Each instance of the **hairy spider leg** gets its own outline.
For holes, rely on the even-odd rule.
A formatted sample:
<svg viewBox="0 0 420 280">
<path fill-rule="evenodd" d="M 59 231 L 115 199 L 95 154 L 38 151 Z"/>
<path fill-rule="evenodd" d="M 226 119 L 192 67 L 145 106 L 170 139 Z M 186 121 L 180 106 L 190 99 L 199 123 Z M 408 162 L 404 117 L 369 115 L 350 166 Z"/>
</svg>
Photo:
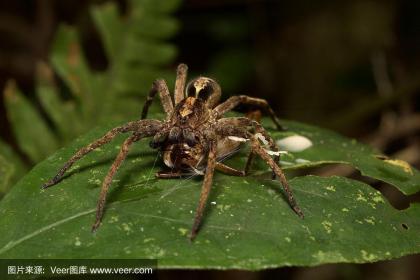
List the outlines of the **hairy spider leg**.
<svg viewBox="0 0 420 280">
<path fill-rule="evenodd" d="M 147 117 L 148 111 L 153 101 L 156 94 L 157 93 L 159 93 L 159 98 L 160 96 L 161 103 L 166 114 L 166 118 L 169 119 L 173 112 L 174 108 L 168 87 L 166 83 L 163 79 L 159 79 L 153 82 L 151 90 L 150 90 L 147 98 L 142 110 L 141 119 L 146 119 Z"/>
<path fill-rule="evenodd" d="M 260 123 L 252 119 L 245 117 L 232 117 L 230 118 L 225 118 L 219 119 L 217 125 L 220 127 L 225 127 L 229 126 L 234 127 L 248 127 L 252 126 L 256 133 L 260 133 L 263 138 L 267 141 L 271 151 L 276 152 L 279 150 L 275 142 L 265 129 L 261 125 Z M 252 149 L 248 156 L 248 158 L 244 172 L 245 171 L 244 175 L 239 176 L 245 176 L 248 172 L 252 162 L 254 154 Z M 278 166 L 280 159 L 280 154 L 277 154 L 274 156 L 274 160 Z M 275 179 L 276 174 L 273 170 L 272 179 Z M 222 167 L 218 170 L 222 171 L 227 170 Z M 228 174 L 236 175 L 232 173 Z M 225 172 L 228 173 L 229 171 Z"/>
<path fill-rule="evenodd" d="M 199 201 L 190 235 L 191 242 L 195 237 L 197 233 L 201 223 L 204 211 L 209 195 L 212 184 L 213 177 L 215 168 L 217 156 L 217 145 L 215 139 L 210 140 L 206 171 L 204 177 L 204 181 L 203 183 Z"/>
<path fill-rule="evenodd" d="M 266 100 L 258 98 L 251 97 L 246 95 L 240 95 L 238 96 L 233 96 L 229 98 L 224 102 L 215 107 L 213 111 L 216 115 L 216 119 L 222 116 L 229 111 L 230 111 L 236 107 L 241 104 L 252 105 L 256 106 L 262 109 L 269 114 L 269 115 L 276 126 L 278 130 L 286 130 L 280 123 L 275 113 Z"/>
<path fill-rule="evenodd" d="M 304 215 L 302 211 L 295 200 L 293 194 L 291 190 L 284 174 L 282 170 L 281 169 L 265 150 L 261 145 L 257 139 L 253 137 L 251 141 L 251 144 L 254 151 L 257 154 L 265 161 L 276 174 L 280 181 L 282 185 L 287 197 L 291 207 L 296 213 L 300 218 L 304 218 Z"/>
<path fill-rule="evenodd" d="M 215 168 L 217 170 L 229 175 L 236 176 L 245 176 L 248 174 L 250 165 L 251 162 L 253 157 L 253 153 L 251 151 L 248 156 L 246 164 L 244 170 L 239 170 L 229 166 L 220 162 L 217 162 Z"/>
<path fill-rule="evenodd" d="M 104 207 L 106 202 L 106 197 L 110 186 L 112 182 L 112 179 L 120 166 L 125 159 L 129 151 L 130 146 L 135 142 L 141 139 L 142 135 L 133 133 L 134 134 L 125 140 L 120 149 L 119 153 L 114 161 L 107 174 L 102 184 L 101 190 L 96 210 L 96 218 L 95 222 L 92 227 L 92 232 L 96 231 L 99 226 L 101 222 L 104 211 Z"/>
<path fill-rule="evenodd" d="M 260 156 L 270 167 L 279 179 L 282 185 L 288 199 L 290 205 L 299 217 L 303 218 L 304 214 L 298 205 L 295 200 L 292 192 L 289 186 L 286 178 L 281 168 L 263 147 L 260 143 L 259 139 L 254 135 L 247 131 L 243 128 L 239 128 L 235 126 L 224 126 L 218 128 L 216 132 L 219 135 L 230 135 L 245 138 L 251 140 L 251 148 L 252 152 Z M 267 133 L 267 138 L 269 137 Z"/>
<path fill-rule="evenodd" d="M 253 121 L 252 120 L 252 124 L 254 127 L 256 132 L 261 134 L 268 143 L 271 151 L 276 152 L 280 151 L 279 150 L 277 146 L 277 145 L 273 139 L 268 133 L 261 125 L 259 122 Z M 278 153 L 274 155 L 274 159 L 275 163 L 279 166 L 280 160 L 280 153 Z M 276 174 L 273 169 L 272 177 L 273 181 L 276 177 Z"/>
<path fill-rule="evenodd" d="M 103 136 L 95 141 L 82 148 L 75 153 L 64 165 L 52 179 L 45 183 L 42 187 L 44 189 L 52 186 L 58 183 L 62 178 L 65 172 L 78 160 L 95 149 L 109 142 L 113 139 L 119 134 L 128 132 L 133 131 L 138 131 L 142 129 L 146 130 L 151 129 L 155 126 L 160 126 L 161 122 L 156 120 L 144 120 L 140 121 L 133 121 L 126 124 L 122 126 L 118 127 L 112 129 Z"/>
<path fill-rule="evenodd" d="M 177 68 L 177 74 L 175 84 L 174 97 L 175 105 L 176 105 L 182 101 L 185 97 L 185 88 L 187 76 L 188 67 L 184 64 L 179 64 Z"/>
</svg>

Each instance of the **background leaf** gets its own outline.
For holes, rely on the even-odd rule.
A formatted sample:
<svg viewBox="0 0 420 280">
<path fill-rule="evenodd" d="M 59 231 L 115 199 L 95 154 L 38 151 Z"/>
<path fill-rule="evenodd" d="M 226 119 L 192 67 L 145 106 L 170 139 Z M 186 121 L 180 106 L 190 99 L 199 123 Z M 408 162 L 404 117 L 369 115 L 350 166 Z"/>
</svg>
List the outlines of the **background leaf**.
<svg viewBox="0 0 420 280">
<path fill-rule="evenodd" d="M 76 32 L 71 28 L 63 26 L 57 34 L 57 38 L 53 47 L 52 62 L 55 68 L 62 78 L 70 87 L 71 92 L 79 99 L 78 103 L 82 114 L 82 121 L 87 123 L 86 128 L 94 125 L 107 123 L 111 120 L 121 120 L 140 114 L 142 103 L 150 88 L 153 81 L 159 77 L 168 79 L 170 84 L 174 81 L 174 71 L 168 72 L 162 68 L 174 60 L 176 53 L 176 47 L 164 41 L 171 37 L 178 28 L 177 21 L 168 16 L 179 4 L 179 0 L 171 0 L 160 6 L 148 1 L 130 1 L 131 8 L 130 13 L 127 17 L 121 17 L 115 4 L 108 3 L 92 10 L 92 16 L 102 36 L 107 57 L 110 64 L 105 73 L 98 73 L 91 71 L 82 55 Z M 158 22 L 150 33 L 150 20 Z M 143 27 L 142 22 L 147 22 Z"/>
<path fill-rule="evenodd" d="M 393 208 L 380 193 L 364 183 L 340 177 L 323 178 L 314 176 L 294 177 L 290 182 L 296 197 L 306 216 L 302 221 L 292 211 L 282 195 L 280 183 L 270 180 L 270 173 L 256 165 L 252 174 L 244 178 L 216 174 L 211 195 L 203 225 L 195 241 L 191 244 L 187 238 L 192 222 L 202 182 L 201 178 L 166 180 L 154 179 L 153 173 L 162 167 L 159 160 L 155 166 L 156 153 L 148 148 L 147 140 L 138 143 L 114 180 L 103 222 L 96 234 L 90 233 L 90 227 L 93 222 L 96 202 L 100 185 L 125 136 L 119 137 L 112 143 L 96 150 L 75 165 L 60 184 L 45 191 L 39 190 L 42 183 L 49 179 L 76 150 L 102 135 L 108 128 L 94 130 L 58 152 L 34 168 L 0 203 L 0 258 L 38 257 L 50 258 L 158 258 L 160 268 L 225 268 L 258 269 L 295 265 L 313 265 L 335 262 L 369 262 L 397 257 L 420 252 L 420 224 L 418 219 L 420 208 L 417 203 L 405 210 L 399 211 Z M 316 136 L 339 137 L 327 131 L 291 122 L 285 122 L 291 134 L 308 135 L 310 129 L 314 143 Z M 323 147 L 316 143 L 305 152 L 321 163 Z M 376 165 L 371 149 L 357 143 L 361 150 L 354 153 L 355 157 L 363 154 L 372 160 L 371 165 Z M 328 141 L 329 149 L 340 150 L 332 141 Z M 381 180 L 388 180 L 388 176 L 381 176 Z M 326 154 L 326 163 L 332 155 Z M 302 156 L 294 152 L 294 158 Z M 240 159 L 231 158 L 238 164 Z M 416 191 L 420 189 L 417 180 Z"/>
<path fill-rule="evenodd" d="M 5 89 L 5 96 L 4 94 L 5 103 L 8 109 L 8 118 L 13 125 L 14 134 L 21 148 L 29 157 L 34 162 L 40 161 L 50 154 L 58 148 L 58 144 L 52 132 L 51 132 L 39 113 L 21 93 L 16 87 L 13 82 L 10 82 Z"/>
<path fill-rule="evenodd" d="M 91 70 L 82 52 L 81 41 L 75 28 L 65 25 L 60 26 L 56 33 L 50 57 L 50 64 L 39 62 L 37 67 L 36 102 L 30 102 L 16 87 L 13 82 L 9 82 L 4 93 L 4 100 L 9 122 L 20 149 L 29 159 L 30 165 L 39 162 L 62 146 L 70 142 L 79 135 L 98 125 L 125 119 L 140 115 L 144 98 L 147 94 L 153 81 L 158 78 L 166 78 L 172 85 L 175 71 L 164 68 L 173 61 L 177 53 L 176 47 L 166 41 L 178 31 L 178 21 L 170 16 L 180 4 L 180 0 L 168 0 L 157 4 L 153 1 L 129 1 L 130 13 L 124 16 L 119 12 L 116 3 L 106 3 L 92 8 L 91 15 L 102 37 L 108 63 L 107 71 L 99 72 Z M 21 166 L 13 166 L 14 162 L 10 161 L 0 166 L 4 175 L 2 191 L 8 190 L 10 186 L 9 177 L 11 170 L 21 170 Z M 39 106 L 43 108 L 45 115 L 41 114 Z M 62 83 L 57 82 L 57 76 L 61 79 Z"/>
<path fill-rule="evenodd" d="M 7 144 L 0 140 L 0 196 L 2 197 L 26 172 L 26 168 L 19 158 Z"/>
<path fill-rule="evenodd" d="M 304 136 L 312 142 L 313 146 L 298 153 L 290 153 L 282 157 L 283 164 L 285 169 L 292 169 L 308 167 L 331 163 L 345 163 L 351 165 L 360 171 L 362 175 L 374 178 L 390 184 L 397 188 L 405 194 L 409 195 L 418 192 L 420 188 L 420 172 L 414 168 L 410 167 L 408 163 L 401 162 L 399 164 L 389 159 L 379 159 L 384 157 L 380 152 L 358 142 L 354 139 L 349 139 L 329 130 L 324 129 L 296 122 L 287 122 L 287 127 L 292 131 L 299 131 L 299 133 L 289 132 L 284 133 L 280 132 L 275 132 L 272 134 L 275 139 L 281 139 L 288 136 L 297 135 Z"/>
</svg>

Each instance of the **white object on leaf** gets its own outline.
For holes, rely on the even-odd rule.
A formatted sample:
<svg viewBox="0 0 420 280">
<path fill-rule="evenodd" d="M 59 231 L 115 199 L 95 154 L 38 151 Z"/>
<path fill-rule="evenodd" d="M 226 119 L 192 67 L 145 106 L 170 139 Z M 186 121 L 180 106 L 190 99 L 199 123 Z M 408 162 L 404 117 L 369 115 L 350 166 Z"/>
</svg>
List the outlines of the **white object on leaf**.
<svg viewBox="0 0 420 280">
<path fill-rule="evenodd" d="M 294 135 L 276 141 L 276 144 L 283 150 L 285 150 L 291 152 L 300 152 L 312 146 L 313 144 L 311 140 L 306 137 L 298 135 Z"/>
</svg>

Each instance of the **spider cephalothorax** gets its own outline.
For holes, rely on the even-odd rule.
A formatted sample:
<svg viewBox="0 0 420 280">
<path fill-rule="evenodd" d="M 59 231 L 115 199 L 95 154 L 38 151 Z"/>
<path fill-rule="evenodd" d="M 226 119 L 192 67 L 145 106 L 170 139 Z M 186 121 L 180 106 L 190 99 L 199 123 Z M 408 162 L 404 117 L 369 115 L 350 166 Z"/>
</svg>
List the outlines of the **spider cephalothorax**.
<svg viewBox="0 0 420 280">
<path fill-rule="evenodd" d="M 184 63 L 178 66 L 173 101 L 170 95 L 169 90 L 164 80 L 155 80 L 142 112 L 141 120 L 133 121 L 111 130 L 102 137 L 82 148 L 65 163 L 56 176 L 43 185 L 43 189 L 57 184 L 73 163 L 91 151 L 109 142 L 117 135 L 121 133 L 132 132 L 130 136 L 124 142 L 119 153 L 111 167 L 103 182 L 96 212 L 96 220 L 92 227 L 94 232 L 100 224 L 104 211 L 106 196 L 113 177 L 128 153 L 130 146 L 135 142 L 146 137 L 153 137 L 149 145 L 155 149 L 159 149 L 163 154 L 163 161 L 169 169 L 155 174 L 160 178 L 175 178 L 190 174 L 204 175 L 204 181 L 190 236 L 190 240 L 195 237 L 200 225 L 211 187 L 214 171 L 218 170 L 231 175 L 246 177 L 254 155 L 260 156 L 273 169 L 273 179 L 278 178 L 281 182 L 292 208 L 302 218 L 303 213 L 295 201 L 286 179 L 279 165 L 279 153 L 275 143 L 263 127 L 255 120 L 245 117 L 222 118 L 224 114 L 240 104 L 250 104 L 258 107 L 267 112 L 277 127 L 281 128 L 273 111 L 266 100 L 243 95 L 230 97 L 227 101 L 219 104 L 221 89 L 217 82 L 207 77 L 199 77 L 189 82 L 185 90 L 187 67 Z M 250 142 L 251 150 L 244 170 L 238 170 L 224 164 L 220 160 L 233 153 L 244 142 Z M 163 121 L 146 119 L 148 110 L 157 92 L 159 95 L 167 118 Z"/>
</svg>

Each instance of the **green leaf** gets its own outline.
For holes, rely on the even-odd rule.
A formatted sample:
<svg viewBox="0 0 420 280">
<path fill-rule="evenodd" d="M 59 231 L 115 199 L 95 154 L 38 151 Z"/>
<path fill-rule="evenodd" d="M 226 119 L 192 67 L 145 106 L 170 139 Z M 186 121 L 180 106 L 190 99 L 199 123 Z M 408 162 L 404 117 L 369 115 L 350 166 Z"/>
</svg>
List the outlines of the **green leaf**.
<svg viewBox="0 0 420 280">
<path fill-rule="evenodd" d="M 29 101 L 21 93 L 12 82 L 9 82 L 6 88 L 4 97 L 7 110 L 8 119 L 12 126 L 16 138 L 19 145 L 32 161 L 37 162 L 49 155 L 59 147 L 56 139 L 39 113 Z"/>
<path fill-rule="evenodd" d="M 2 197 L 26 172 L 26 168 L 19 158 L 7 144 L 0 140 L 0 197 Z"/>
<path fill-rule="evenodd" d="M 39 187 L 53 175 L 76 150 L 104 134 L 109 127 L 91 131 L 35 167 L 0 203 L 0 258 L 157 258 L 159 268 L 218 268 L 259 269 L 295 265 L 313 265 L 336 262 L 372 262 L 420 252 L 420 208 L 418 203 L 413 203 L 408 209 L 401 211 L 394 209 L 379 192 L 364 183 L 340 177 L 327 177 L 305 176 L 289 179 L 296 198 L 305 214 L 305 219 L 301 219 L 291 210 L 282 193 L 280 183 L 271 179 L 266 167 L 260 168 L 260 163 L 254 166 L 254 171 L 248 177 L 234 177 L 216 173 L 203 225 L 195 241 L 190 243 L 187 236 L 190 230 L 202 183 L 202 177 L 170 180 L 155 179 L 153 173 L 161 168 L 162 164 L 155 151 L 150 150 L 147 139 L 137 143 L 115 178 L 109 196 L 105 215 L 101 227 L 94 235 L 89 231 L 94 220 L 95 208 L 101 183 L 126 136 L 119 136 L 115 141 L 96 150 L 78 162 L 58 185 L 42 192 Z M 350 154 L 343 158 L 326 153 L 327 148 L 339 151 L 343 141 L 348 144 L 353 142 L 330 132 L 294 122 L 284 122 L 289 128 L 288 134 L 305 135 L 313 141 L 313 146 L 302 152 L 291 154 L 295 159 L 301 157 L 319 163 L 354 160 L 365 154 L 366 160 L 359 165 L 360 169 L 370 173 L 369 164 L 378 165 L 371 149 L 357 143 L 345 150 Z M 393 177 L 388 172 L 376 174 L 380 180 L 386 181 Z M 285 133 L 271 133 L 276 137 L 285 137 Z M 418 182 L 410 191 L 420 191 Z M 241 159 L 234 157 L 232 161 L 238 165 Z M 418 171 L 412 169 L 414 176 L 418 176 Z M 391 166 L 390 172 L 399 171 Z M 318 137 L 324 139 L 324 143 L 319 142 Z M 350 156 L 354 147 L 354 158 Z"/>
<path fill-rule="evenodd" d="M 36 93 L 44 109 L 51 119 L 56 129 L 57 129 L 56 136 L 60 144 L 67 142 L 84 131 L 86 125 L 83 121 L 77 109 L 77 103 L 73 100 L 62 100 L 58 94 L 58 90 L 55 84 L 55 81 L 53 77 L 52 70 L 45 63 L 39 63 L 37 69 L 37 81 L 38 81 Z"/>
<path fill-rule="evenodd" d="M 361 174 L 391 184 L 407 195 L 414 194 L 420 190 L 420 172 L 401 160 L 397 161 L 390 159 L 383 160 L 380 152 L 358 142 L 354 139 L 349 139 L 339 135 L 331 131 L 296 122 L 287 122 L 287 127 L 292 131 L 299 131 L 299 133 L 288 132 L 284 133 L 278 132 L 272 134 L 274 138 L 278 139 L 292 135 L 301 135 L 312 141 L 313 147 L 309 148 L 297 153 L 291 153 L 283 158 L 283 164 L 286 164 L 284 169 L 292 169 L 316 166 L 321 164 L 334 163 L 343 163 L 350 164 L 361 172 Z"/>
</svg>

